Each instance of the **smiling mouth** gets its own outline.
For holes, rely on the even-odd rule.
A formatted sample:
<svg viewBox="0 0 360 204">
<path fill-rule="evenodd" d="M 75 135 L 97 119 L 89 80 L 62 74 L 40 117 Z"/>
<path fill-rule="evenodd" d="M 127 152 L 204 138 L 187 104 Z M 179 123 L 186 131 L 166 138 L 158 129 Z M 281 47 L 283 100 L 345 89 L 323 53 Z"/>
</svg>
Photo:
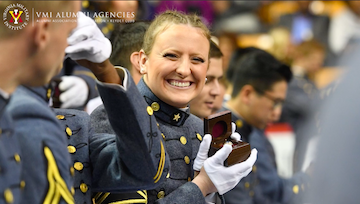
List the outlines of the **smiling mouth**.
<svg viewBox="0 0 360 204">
<path fill-rule="evenodd" d="M 186 81 L 188 82 L 184 82 L 173 80 L 169 80 L 167 81 L 170 85 L 181 88 L 185 88 L 191 86 L 192 82 Z"/>
</svg>

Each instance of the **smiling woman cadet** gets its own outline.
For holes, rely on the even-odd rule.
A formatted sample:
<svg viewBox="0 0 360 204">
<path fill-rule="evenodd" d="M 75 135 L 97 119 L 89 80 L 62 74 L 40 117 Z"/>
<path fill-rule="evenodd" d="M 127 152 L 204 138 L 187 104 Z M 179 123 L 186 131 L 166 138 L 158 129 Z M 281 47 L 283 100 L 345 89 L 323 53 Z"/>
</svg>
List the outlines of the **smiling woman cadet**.
<svg viewBox="0 0 360 204">
<path fill-rule="evenodd" d="M 167 180 L 155 189 L 147 191 L 147 195 L 143 194 L 144 202 L 153 203 L 205 203 L 205 197 L 212 192 L 218 192 L 222 194 L 230 190 L 244 177 L 251 171 L 252 166 L 256 159 L 257 153 L 255 149 L 247 161 L 228 168 L 223 166 L 223 162 L 231 151 L 231 145 L 225 145 L 219 153 L 207 159 L 207 149 L 205 154 L 197 157 L 199 146 L 209 147 L 211 136 L 207 134 L 203 139 L 203 124 L 201 120 L 189 112 L 188 103 L 200 93 L 205 83 L 206 72 L 209 66 L 210 33 L 199 17 L 194 15 L 187 15 L 173 11 L 167 11 L 157 16 L 145 33 L 143 48 L 140 52 L 140 72 L 144 75 L 138 85 L 138 89 L 148 104 L 148 114 L 154 114 L 162 134 L 158 135 L 149 134 L 149 137 L 158 137 L 162 136 L 165 141 L 166 152 L 169 156 L 171 161 L 171 168 L 163 170 L 167 175 Z M 104 116 L 106 113 L 103 107 L 100 107 L 92 113 L 92 123 L 97 131 L 104 131 L 111 132 L 111 128 Z M 102 203 L 118 201 L 119 197 L 114 194 L 107 195 L 106 200 Z M 194 178 L 193 163 L 201 173 Z M 202 140 L 205 145 L 199 145 Z"/>
</svg>

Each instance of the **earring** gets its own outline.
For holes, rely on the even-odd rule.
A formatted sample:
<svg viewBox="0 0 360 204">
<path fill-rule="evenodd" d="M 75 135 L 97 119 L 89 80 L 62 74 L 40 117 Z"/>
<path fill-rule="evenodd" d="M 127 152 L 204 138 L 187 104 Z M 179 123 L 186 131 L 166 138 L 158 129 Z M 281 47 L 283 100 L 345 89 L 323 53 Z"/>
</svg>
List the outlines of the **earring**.
<svg viewBox="0 0 360 204">
<path fill-rule="evenodd" d="M 145 69 L 143 68 L 141 68 L 140 71 L 141 74 L 144 74 L 145 73 Z"/>
</svg>

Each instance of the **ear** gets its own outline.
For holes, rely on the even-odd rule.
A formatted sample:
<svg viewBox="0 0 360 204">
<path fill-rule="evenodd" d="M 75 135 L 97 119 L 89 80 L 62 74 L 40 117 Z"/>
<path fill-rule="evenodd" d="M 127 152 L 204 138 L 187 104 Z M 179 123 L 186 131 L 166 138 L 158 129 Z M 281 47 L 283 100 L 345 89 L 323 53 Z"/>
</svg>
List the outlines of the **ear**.
<svg viewBox="0 0 360 204">
<path fill-rule="evenodd" d="M 142 74 L 146 74 L 147 72 L 148 61 L 148 57 L 145 53 L 144 50 L 141 49 L 139 52 L 139 56 L 140 60 L 139 61 L 140 73 Z"/>
<path fill-rule="evenodd" d="M 49 28 L 50 24 L 46 19 L 42 18 L 34 26 L 33 35 L 34 33 L 34 43 L 37 51 L 42 50 L 45 48 L 49 40 Z"/>
<path fill-rule="evenodd" d="M 239 96 L 241 97 L 241 101 L 245 104 L 247 104 L 247 105 L 251 103 L 253 95 L 255 92 L 254 88 L 250 85 L 245 85 L 245 87 L 244 85 L 240 91 Z"/>
<path fill-rule="evenodd" d="M 132 66 L 133 70 L 134 68 L 140 73 L 141 73 L 140 70 L 140 52 L 134 52 L 130 55 L 130 59 Z"/>
</svg>

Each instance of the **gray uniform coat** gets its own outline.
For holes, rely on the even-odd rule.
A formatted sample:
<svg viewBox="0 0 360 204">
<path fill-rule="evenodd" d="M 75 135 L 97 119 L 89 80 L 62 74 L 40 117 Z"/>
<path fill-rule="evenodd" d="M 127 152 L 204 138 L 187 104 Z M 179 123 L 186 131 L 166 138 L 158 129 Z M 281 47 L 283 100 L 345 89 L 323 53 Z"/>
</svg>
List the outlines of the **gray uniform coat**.
<svg viewBox="0 0 360 204">
<path fill-rule="evenodd" d="M 170 168 L 163 171 L 167 173 L 167 178 L 164 183 L 152 190 L 147 191 L 147 203 L 199 203 L 203 204 L 205 201 L 200 189 L 194 183 L 190 182 L 194 176 L 192 167 L 203 135 L 203 124 L 201 120 L 195 116 L 189 113 L 189 109 L 184 111 L 166 104 L 155 96 L 142 79 L 138 85 L 138 89 L 147 103 L 152 109 L 162 135 L 148 134 L 150 138 L 164 137 L 165 143 L 166 151 L 169 156 L 171 164 Z M 105 132 L 112 132 L 106 114 L 110 112 L 105 111 L 104 107 L 100 107 L 91 114 L 93 127 L 97 126 L 96 131 Z M 137 197 L 132 194 L 124 195 L 117 195 L 113 194 L 103 203 L 107 203 Z M 119 107 L 124 104 L 118 104 Z"/>
</svg>

